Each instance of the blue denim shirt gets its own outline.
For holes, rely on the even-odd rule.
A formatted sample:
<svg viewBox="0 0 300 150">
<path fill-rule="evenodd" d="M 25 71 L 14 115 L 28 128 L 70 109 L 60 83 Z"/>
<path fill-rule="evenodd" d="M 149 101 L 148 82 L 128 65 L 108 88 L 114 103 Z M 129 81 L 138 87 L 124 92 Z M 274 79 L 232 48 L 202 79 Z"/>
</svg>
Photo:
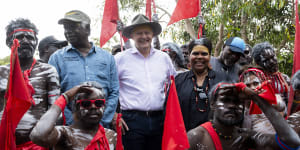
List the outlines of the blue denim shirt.
<svg viewBox="0 0 300 150">
<path fill-rule="evenodd" d="M 113 56 L 109 53 L 95 46 L 92 42 L 92 47 L 87 56 L 83 57 L 77 49 L 71 46 L 64 47 L 64 48 L 57 51 L 51 56 L 48 63 L 52 65 L 56 68 L 60 78 L 61 88 L 62 93 L 83 82 L 90 81 L 95 81 L 101 84 L 105 93 L 106 97 L 106 106 L 103 117 L 101 123 L 107 128 L 114 115 L 118 103 L 119 89 L 119 85 L 117 71 L 115 61 Z M 66 114 L 67 124 L 72 124 L 72 115 L 68 117 L 68 113 Z M 69 111 L 66 109 L 66 113 Z"/>
</svg>

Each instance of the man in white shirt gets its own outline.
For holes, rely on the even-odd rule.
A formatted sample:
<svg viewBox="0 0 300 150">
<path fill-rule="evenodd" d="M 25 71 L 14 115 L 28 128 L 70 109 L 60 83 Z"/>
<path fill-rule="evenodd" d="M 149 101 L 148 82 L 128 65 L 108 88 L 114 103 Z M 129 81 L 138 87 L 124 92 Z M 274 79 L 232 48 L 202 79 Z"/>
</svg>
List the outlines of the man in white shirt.
<svg viewBox="0 0 300 150">
<path fill-rule="evenodd" d="M 164 119 L 163 112 L 165 100 L 165 88 L 169 81 L 170 74 L 175 76 L 176 72 L 168 55 L 165 53 L 151 47 L 152 38 L 160 34 L 161 30 L 160 24 L 156 22 L 150 22 L 146 16 L 140 14 L 135 16 L 132 22 L 132 25 L 125 27 L 123 31 L 123 35 L 131 39 L 135 42 L 135 46 L 120 53 L 115 56 L 118 72 L 120 87 L 120 96 L 119 98 L 121 107 L 122 117 L 124 121 L 123 125 L 128 127 L 123 136 L 123 142 L 125 150 L 154 150 L 161 149 L 161 145 L 163 129 L 163 121 Z"/>
</svg>

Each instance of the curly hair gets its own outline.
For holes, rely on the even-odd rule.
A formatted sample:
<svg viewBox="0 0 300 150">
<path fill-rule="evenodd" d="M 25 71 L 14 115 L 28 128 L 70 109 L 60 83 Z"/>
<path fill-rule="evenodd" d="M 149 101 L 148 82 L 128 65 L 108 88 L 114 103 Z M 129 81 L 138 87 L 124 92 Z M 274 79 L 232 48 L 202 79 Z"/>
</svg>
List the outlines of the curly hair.
<svg viewBox="0 0 300 150">
<path fill-rule="evenodd" d="M 211 41 L 207 38 L 202 38 L 198 39 L 195 39 L 191 41 L 188 45 L 188 50 L 190 54 L 191 52 L 194 47 L 194 46 L 198 45 L 202 45 L 208 48 L 209 52 L 210 55 L 212 50 L 212 45 Z"/>
<path fill-rule="evenodd" d="M 185 68 L 184 65 L 184 57 L 182 51 L 182 50 L 177 44 L 169 42 L 166 43 L 165 42 L 162 46 L 162 50 L 163 48 L 167 48 L 170 49 L 172 51 L 176 52 L 176 56 L 174 62 L 175 60 L 175 63 L 179 66 L 177 67 Z"/>
<path fill-rule="evenodd" d="M 26 29 L 30 29 L 34 31 L 36 36 L 38 34 L 38 30 L 34 24 L 28 19 L 21 18 L 17 18 L 19 19 L 13 20 L 7 25 L 5 29 L 6 29 L 6 45 L 9 46 L 12 44 L 12 39 L 13 35 L 9 35 L 16 29 L 22 28 Z M 36 39 L 37 41 L 37 36 Z"/>
<path fill-rule="evenodd" d="M 260 63 L 261 59 L 260 55 L 262 54 L 263 50 L 268 49 L 272 49 L 270 50 L 274 51 L 274 49 L 270 43 L 268 42 L 265 42 L 257 44 L 253 47 L 252 58 L 254 58 L 255 63 L 258 64 Z"/>
<path fill-rule="evenodd" d="M 293 76 L 291 80 L 291 83 L 294 90 L 300 90 L 300 70 L 298 70 Z"/>
</svg>

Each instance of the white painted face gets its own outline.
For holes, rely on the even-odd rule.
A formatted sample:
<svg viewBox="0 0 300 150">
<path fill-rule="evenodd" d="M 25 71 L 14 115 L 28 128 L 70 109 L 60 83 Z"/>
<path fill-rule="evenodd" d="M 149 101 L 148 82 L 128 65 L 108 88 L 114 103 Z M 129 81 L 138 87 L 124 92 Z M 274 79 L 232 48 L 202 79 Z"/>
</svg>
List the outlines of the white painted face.
<svg viewBox="0 0 300 150">
<path fill-rule="evenodd" d="M 252 75 L 245 75 L 243 83 L 244 82 L 247 86 L 247 87 L 252 88 L 250 89 L 255 90 L 257 86 L 258 87 L 260 84 L 261 86 L 261 81 L 257 76 L 250 74 Z"/>
</svg>

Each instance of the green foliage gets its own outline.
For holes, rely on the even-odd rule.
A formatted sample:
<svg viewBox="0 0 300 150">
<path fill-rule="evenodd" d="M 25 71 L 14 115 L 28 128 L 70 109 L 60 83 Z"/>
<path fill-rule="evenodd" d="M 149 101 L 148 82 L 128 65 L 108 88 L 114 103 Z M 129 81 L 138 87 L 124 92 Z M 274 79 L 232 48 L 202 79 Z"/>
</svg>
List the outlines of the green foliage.
<svg viewBox="0 0 300 150">
<path fill-rule="evenodd" d="M 294 23 L 294 0 L 201 0 L 202 7 L 201 5 L 202 14 L 206 22 L 205 29 L 205 36 L 211 39 L 215 46 L 219 40 L 219 36 L 221 36 L 223 41 L 232 36 L 238 36 L 243 38 L 246 42 L 252 46 L 258 43 L 266 41 L 272 44 L 276 51 L 279 63 L 279 70 L 286 74 L 291 75 L 291 71 L 293 62 L 293 56 L 295 28 Z M 167 27 L 160 36 L 162 39 L 171 37 L 173 41 L 179 44 L 183 44 L 190 41 L 191 37 L 184 28 L 185 22 L 181 21 Z M 121 10 L 132 10 L 135 12 L 145 8 L 145 0 L 121 0 Z M 192 27 L 196 33 L 198 29 L 197 18 L 191 18 Z M 219 27 L 222 23 L 224 26 L 224 33 L 220 35 Z M 165 12 L 157 10 L 159 16 L 165 15 Z M 156 0 L 156 5 L 158 6 L 162 4 L 160 1 Z M 165 19 L 167 23 L 170 18 Z M 161 18 L 160 22 L 164 20 Z"/>
<path fill-rule="evenodd" d="M 10 63 L 10 56 L 7 56 L 1 59 L 0 60 L 0 65 L 5 65 Z"/>
</svg>

